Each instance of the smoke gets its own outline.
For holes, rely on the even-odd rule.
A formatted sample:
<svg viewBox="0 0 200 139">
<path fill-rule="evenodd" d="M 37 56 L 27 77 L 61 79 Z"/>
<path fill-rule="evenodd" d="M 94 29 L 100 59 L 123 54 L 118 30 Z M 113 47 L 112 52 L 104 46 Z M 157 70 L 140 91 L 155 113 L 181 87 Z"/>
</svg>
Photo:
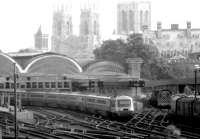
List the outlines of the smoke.
<svg viewBox="0 0 200 139">
<path fill-rule="evenodd" d="M 174 125 L 170 125 L 168 126 L 167 127 L 165 133 L 166 131 L 167 135 L 169 135 L 170 137 L 170 135 L 178 137 L 182 136 L 181 135 L 181 130 Z"/>
</svg>

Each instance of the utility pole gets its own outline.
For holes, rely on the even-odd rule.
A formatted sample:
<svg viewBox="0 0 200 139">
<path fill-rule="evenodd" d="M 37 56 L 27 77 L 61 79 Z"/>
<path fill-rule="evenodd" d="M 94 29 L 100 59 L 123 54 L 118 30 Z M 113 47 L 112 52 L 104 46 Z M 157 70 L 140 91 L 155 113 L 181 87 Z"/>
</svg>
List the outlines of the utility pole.
<svg viewBox="0 0 200 139">
<path fill-rule="evenodd" d="M 14 109 L 14 118 L 15 116 L 14 120 L 15 118 L 14 122 L 15 126 L 14 124 L 15 128 L 14 126 L 15 132 L 15 139 L 18 139 L 17 126 L 17 97 L 16 84 L 16 63 L 14 63 L 14 75 L 13 73 L 14 81 L 14 106 L 15 104 Z"/>
<path fill-rule="evenodd" d="M 196 100 L 197 90 L 197 69 L 194 70 L 195 76 L 195 98 Z"/>
</svg>

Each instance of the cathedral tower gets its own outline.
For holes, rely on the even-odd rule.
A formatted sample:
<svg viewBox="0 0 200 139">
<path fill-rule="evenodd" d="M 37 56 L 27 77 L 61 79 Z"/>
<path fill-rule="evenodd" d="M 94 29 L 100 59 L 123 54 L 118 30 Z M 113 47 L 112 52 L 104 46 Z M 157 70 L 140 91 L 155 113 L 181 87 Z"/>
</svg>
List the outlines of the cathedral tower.
<svg viewBox="0 0 200 139">
<path fill-rule="evenodd" d="M 129 34 L 130 33 L 139 33 L 144 31 L 150 29 L 151 23 L 151 6 L 150 2 L 146 2 L 144 1 L 142 2 L 133 1 L 131 2 L 123 2 L 118 4 L 117 7 L 117 30 L 118 34 L 125 35 Z"/>
<path fill-rule="evenodd" d="M 60 45 L 61 42 L 68 37 L 73 34 L 73 30 L 72 15 L 72 7 L 70 4 L 68 5 L 61 4 L 63 5 L 59 5 L 55 10 L 53 14 L 53 18 L 52 35 L 52 50 L 55 51 L 57 50 L 55 49 L 59 49 Z"/>
</svg>

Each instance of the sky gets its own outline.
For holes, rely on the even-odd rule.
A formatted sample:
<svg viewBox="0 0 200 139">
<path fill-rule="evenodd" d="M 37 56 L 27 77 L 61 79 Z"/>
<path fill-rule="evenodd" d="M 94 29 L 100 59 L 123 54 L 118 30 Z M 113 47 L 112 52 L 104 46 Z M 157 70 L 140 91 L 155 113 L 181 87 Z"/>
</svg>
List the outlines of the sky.
<svg viewBox="0 0 200 139">
<path fill-rule="evenodd" d="M 4 52 L 14 52 L 20 49 L 29 48 L 33 48 L 34 44 L 34 35 L 37 31 L 41 24 L 42 32 L 49 34 L 49 39 L 51 38 L 52 28 L 53 9 L 55 9 L 55 5 L 57 5 L 60 3 L 71 3 L 77 7 L 72 9 L 75 16 L 74 20 L 75 22 L 75 34 L 78 34 L 79 18 L 79 13 L 77 12 L 80 6 L 80 1 L 82 4 L 84 0 L 21 0 L 0 0 L 0 16 L 1 20 L 0 25 L 0 50 Z M 171 23 L 178 23 L 180 28 L 186 28 L 186 21 L 191 21 L 192 25 L 192 28 L 200 28 L 200 1 L 198 0 L 149 0 L 151 3 L 151 29 L 155 30 L 157 21 L 162 21 L 162 28 L 170 28 Z M 100 14 L 100 20 L 101 36 L 107 36 L 111 35 L 114 29 L 116 29 L 116 3 L 120 1 L 128 1 L 126 0 L 97 0 Z M 135 0 L 140 1 L 142 0 Z M 95 1 L 91 0 L 89 1 Z"/>
</svg>

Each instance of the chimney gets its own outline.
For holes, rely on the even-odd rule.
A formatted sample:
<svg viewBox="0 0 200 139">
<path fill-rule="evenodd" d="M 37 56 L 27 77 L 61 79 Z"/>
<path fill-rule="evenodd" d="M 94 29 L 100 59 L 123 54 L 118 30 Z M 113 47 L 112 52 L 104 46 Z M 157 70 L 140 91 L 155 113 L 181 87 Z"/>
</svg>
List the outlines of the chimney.
<svg viewBox="0 0 200 139">
<path fill-rule="evenodd" d="M 157 22 L 157 31 L 162 29 L 162 23 L 161 22 Z"/>
<path fill-rule="evenodd" d="M 178 30 L 179 29 L 179 25 L 177 24 L 171 24 L 171 30 Z"/>
<path fill-rule="evenodd" d="M 187 29 L 191 29 L 191 22 L 189 21 L 187 21 Z"/>
</svg>

